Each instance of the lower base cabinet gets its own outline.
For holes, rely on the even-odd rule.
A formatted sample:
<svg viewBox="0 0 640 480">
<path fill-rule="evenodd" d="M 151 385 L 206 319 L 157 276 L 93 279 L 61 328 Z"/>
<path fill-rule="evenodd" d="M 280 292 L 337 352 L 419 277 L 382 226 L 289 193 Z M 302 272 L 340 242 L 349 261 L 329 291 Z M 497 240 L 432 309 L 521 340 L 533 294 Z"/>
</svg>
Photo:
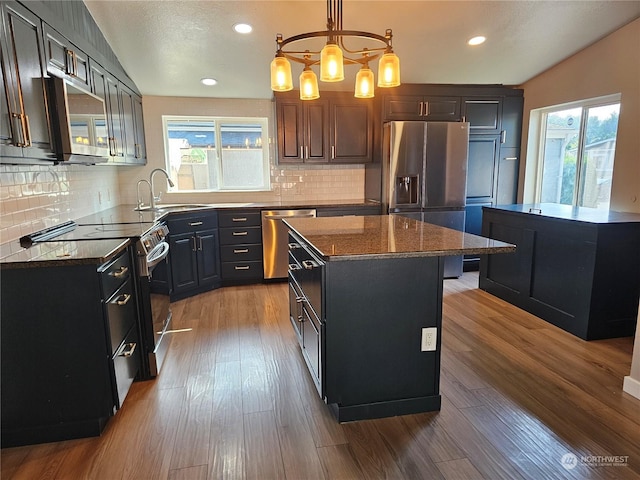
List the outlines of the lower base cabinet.
<svg viewBox="0 0 640 480">
<path fill-rule="evenodd" d="M 139 332 L 131 253 L 128 249 L 103 266 L 88 264 L 64 264 L 31 268 L 12 268 L 3 264 L 0 278 L 2 293 L 1 318 L 1 445 L 5 447 L 48 442 L 99 435 L 109 419 L 121 406 L 130 387 L 140 368 Z"/>
<path fill-rule="evenodd" d="M 169 251 L 172 286 L 171 301 L 177 300 L 220 287 L 221 279 L 218 225 L 217 212 L 194 212 L 183 214 L 171 214 L 167 220 L 167 225 L 169 229 Z"/>
</svg>

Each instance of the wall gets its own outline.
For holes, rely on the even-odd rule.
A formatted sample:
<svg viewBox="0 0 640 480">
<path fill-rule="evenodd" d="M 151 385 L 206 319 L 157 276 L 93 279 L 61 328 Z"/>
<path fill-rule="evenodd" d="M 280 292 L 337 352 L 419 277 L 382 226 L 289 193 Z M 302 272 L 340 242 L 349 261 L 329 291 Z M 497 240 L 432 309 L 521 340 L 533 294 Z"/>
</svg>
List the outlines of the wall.
<svg viewBox="0 0 640 480">
<path fill-rule="evenodd" d="M 327 200 L 344 201 L 362 201 L 364 197 L 364 167 L 349 165 L 312 165 L 306 166 L 276 165 L 275 136 L 275 119 L 273 102 L 262 99 L 225 99 L 143 96 L 145 135 L 148 161 L 146 166 L 140 167 L 123 168 L 119 173 L 119 180 L 122 203 L 136 204 L 136 185 L 138 180 L 147 179 L 154 168 L 165 168 L 165 160 L 162 115 L 198 115 L 238 117 L 247 116 L 268 117 L 269 126 L 271 175 L 271 190 L 264 192 L 220 192 L 164 193 L 161 201 L 172 203 L 184 202 L 193 203 L 262 202 L 310 202 Z M 156 183 L 166 190 L 165 182 Z M 147 200 L 146 188 L 143 194 Z"/>
<path fill-rule="evenodd" d="M 527 202 L 533 201 L 535 186 L 533 181 L 537 164 L 527 158 L 527 150 L 535 147 L 535 137 L 529 130 L 530 112 L 534 109 L 617 93 L 621 94 L 621 110 L 619 119 L 610 209 L 640 213 L 640 18 L 634 21 L 527 82 L 523 85 L 525 101 L 524 106 L 522 152 L 523 164 L 520 174 L 520 200 Z"/>
<path fill-rule="evenodd" d="M 13 241 L 18 239 L 22 236 L 67 220 L 74 219 L 117 205 L 119 201 L 119 188 L 116 167 L 103 165 L 91 166 L 76 165 L 60 166 L 16 166 L 0 165 L 0 243 L 13 242 L 2 249 L 2 255 L 19 250 L 19 244 Z"/>
</svg>

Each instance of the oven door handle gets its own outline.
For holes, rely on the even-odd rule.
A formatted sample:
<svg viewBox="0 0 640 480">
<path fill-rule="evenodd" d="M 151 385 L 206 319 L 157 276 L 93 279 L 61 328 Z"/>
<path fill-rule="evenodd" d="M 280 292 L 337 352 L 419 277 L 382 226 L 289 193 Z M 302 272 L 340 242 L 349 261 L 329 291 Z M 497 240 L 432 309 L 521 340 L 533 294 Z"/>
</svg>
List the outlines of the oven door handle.
<svg viewBox="0 0 640 480">
<path fill-rule="evenodd" d="M 169 244 L 165 241 L 161 242 L 152 249 L 147 256 L 146 259 L 147 268 L 150 269 L 154 267 L 168 256 L 169 250 Z"/>
</svg>

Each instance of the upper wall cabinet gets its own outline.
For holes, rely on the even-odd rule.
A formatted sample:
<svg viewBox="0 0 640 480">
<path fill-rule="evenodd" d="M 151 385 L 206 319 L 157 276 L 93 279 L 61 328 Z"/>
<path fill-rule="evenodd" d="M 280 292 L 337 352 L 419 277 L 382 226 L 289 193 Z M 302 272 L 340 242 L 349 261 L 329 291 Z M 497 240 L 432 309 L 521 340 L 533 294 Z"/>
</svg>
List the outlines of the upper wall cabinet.
<svg viewBox="0 0 640 480">
<path fill-rule="evenodd" d="M 0 9 L 2 16 L 2 31 L 1 54 L 3 77 L 3 103 L 6 102 L 6 108 L 0 113 L 3 117 L 0 127 L 0 158 L 3 163 L 37 163 L 42 160 L 53 161 L 55 157 L 48 113 L 45 79 L 46 72 L 43 48 L 43 33 L 40 19 L 16 2 L 0 2 Z"/>
<path fill-rule="evenodd" d="M 415 120 L 438 121 L 460 121 L 460 97 L 450 96 L 396 95 L 390 95 L 385 97 L 384 104 L 384 118 L 386 121 L 397 120 Z"/>
<path fill-rule="evenodd" d="M 347 94 L 333 92 L 324 94 L 320 99 L 309 101 L 300 100 L 297 92 L 289 94 L 279 94 L 275 95 L 278 143 L 278 163 L 332 163 L 357 164 L 372 162 L 373 138 L 373 102 L 365 99 L 356 99 Z"/>
<path fill-rule="evenodd" d="M 89 58 L 85 53 L 44 22 L 43 27 L 45 46 L 45 55 L 47 72 L 56 76 L 65 78 L 78 85 L 88 89 L 90 86 L 90 77 Z"/>
<path fill-rule="evenodd" d="M 463 98 L 462 114 L 463 120 L 470 123 L 470 134 L 475 134 L 479 133 L 488 134 L 499 134 L 501 130 L 502 102 L 502 98 Z"/>
<path fill-rule="evenodd" d="M 91 16 L 81 2 L 29 2 L 1 1 L 0 6 L 1 17 L 0 82 L 3 89 L 0 107 L 0 163 L 17 164 L 48 164 L 52 161 L 57 161 L 52 134 L 46 77 L 59 76 L 104 99 L 108 118 L 107 125 L 111 164 L 146 164 L 141 98 L 131 82 L 127 85 L 118 79 L 128 80 L 126 73 L 116 67 L 117 75 L 111 73 L 85 52 L 101 56 L 92 44 L 73 29 L 75 24 L 87 24 L 85 15 Z M 87 31 L 80 29 L 91 37 L 98 37 L 100 33 L 95 25 Z M 63 8 L 59 13 L 72 13 L 73 15 L 54 16 L 57 7 Z"/>
</svg>

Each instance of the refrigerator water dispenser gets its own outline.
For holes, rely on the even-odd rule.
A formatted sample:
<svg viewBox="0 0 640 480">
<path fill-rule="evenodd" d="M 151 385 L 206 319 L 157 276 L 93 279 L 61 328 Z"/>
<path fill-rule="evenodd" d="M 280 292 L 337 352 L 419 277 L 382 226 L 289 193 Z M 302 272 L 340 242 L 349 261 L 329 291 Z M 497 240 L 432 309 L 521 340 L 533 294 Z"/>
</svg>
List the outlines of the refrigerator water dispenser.
<svg viewBox="0 0 640 480">
<path fill-rule="evenodd" d="M 395 195 L 395 205 L 418 205 L 419 200 L 418 195 L 420 185 L 418 176 L 396 176 Z"/>
</svg>

